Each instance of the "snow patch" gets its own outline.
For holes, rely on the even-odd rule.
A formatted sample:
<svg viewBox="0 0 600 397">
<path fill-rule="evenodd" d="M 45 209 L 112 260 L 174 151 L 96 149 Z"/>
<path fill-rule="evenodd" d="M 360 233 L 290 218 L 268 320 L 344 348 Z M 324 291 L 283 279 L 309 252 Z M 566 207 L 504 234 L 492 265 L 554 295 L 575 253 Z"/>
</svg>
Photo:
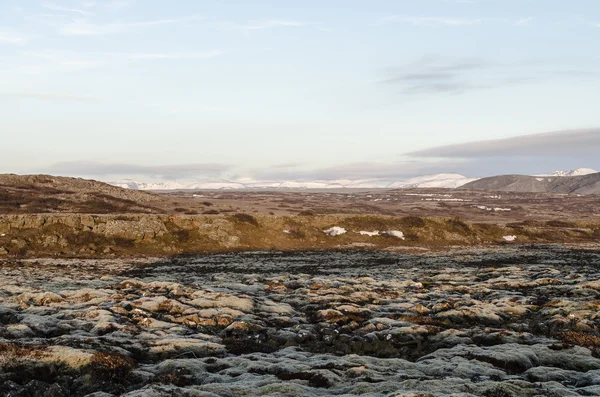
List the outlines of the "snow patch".
<svg viewBox="0 0 600 397">
<path fill-rule="evenodd" d="M 384 234 L 401 239 L 401 240 L 405 240 L 405 237 L 403 232 L 401 231 L 393 230 L 389 230 L 382 233 Z"/>
<path fill-rule="evenodd" d="M 487 211 L 504 212 L 510 211 L 513 209 L 509 208 L 504 208 L 498 207 L 492 208 L 482 205 L 477 205 L 476 208 Z"/>
<path fill-rule="evenodd" d="M 508 242 L 514 242 L 517 238 L 518 237 L 513 235 L 511 236 L 503 236 L 503 239 Z"/>
<path fill-rule="evenodd" d="M 347 233 L 347 230 L 344 228 L 336 226 L 335 226 L 328 229 L 323 231 L 323 232 L 329 236 L 338 236 Z"/>
<path fill-rule="evenodd" d="M 577 168 L 579 169 L 569 170 L 559 170 L 555 171 L 548 176 L 557 176 L 561 177 L 568 176 L 579 176 L 591 174 L 599 172 L 595 170 L 590 168 Z"/>
<path fill-rule="evenodd" d="M 372 237 L 372 236 L 376 236 L 380 235 L 380 232 L 378 231 L 371 231 L 373 232 L 367 231 L 359 231 L 358 233 L 362 235 L 366 235 Z"/>
<path fill-rule="evenodd" d="M 472 201 L 458 198 L 426 198 L 422 200 L 429 201 L 436 201 L 440 202 L 444 201 L 451 202 L 459 202 Z"/>
</svg>

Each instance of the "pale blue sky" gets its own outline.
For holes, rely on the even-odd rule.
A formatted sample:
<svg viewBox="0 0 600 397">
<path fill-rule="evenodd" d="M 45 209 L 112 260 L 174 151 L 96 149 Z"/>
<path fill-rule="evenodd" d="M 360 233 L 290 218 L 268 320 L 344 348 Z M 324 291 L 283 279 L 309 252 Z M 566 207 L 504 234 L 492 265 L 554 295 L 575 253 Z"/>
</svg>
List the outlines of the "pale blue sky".
<svg viewBox="0 0 600 397">
<path fill-rule="evenodd" d="M 415 175 L 423 172 L 458 171 L 468 174 L 507 172 L 542 172 L 565 167 L 600 167 L 600 157 L 564 146 L 564 155 L 535 152 L 539 161 L 510 161 L 504 154 L 493 161 L 454 159 L 422 159 L 404 154 L 436 146 L 600 126 L 600 3 L 596 0 L 331 0 L 327 1 L 81 0 L 0 0 L 0 130 L 5 144 L 0 146 L 0 172 L 58 172 L 106 179 L 129 176 L 149 180 L 163 177 L 190 178 L 218 177 L 287 178 L 345 178 L 363 164 L 364 177 Z M 162 166 L 169 168 L 169 176 L 159 171 Z M 177 173 L 172 169 L 193 171 Z"/>
</svg>

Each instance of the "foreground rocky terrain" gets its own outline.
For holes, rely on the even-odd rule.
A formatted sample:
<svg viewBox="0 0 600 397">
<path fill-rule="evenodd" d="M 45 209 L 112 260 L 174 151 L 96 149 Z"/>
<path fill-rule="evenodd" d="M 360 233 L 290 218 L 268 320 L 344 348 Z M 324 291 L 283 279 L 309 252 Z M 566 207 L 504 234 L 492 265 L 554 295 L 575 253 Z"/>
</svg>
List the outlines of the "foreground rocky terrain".
<svg viewBox="0 0 600 397">
<path fill-rule="evenodd" d="M 600 396 L 600 336 L 598 332 L 600 297 L 600 247 L 512 246 L 485 249 L 456 249 L 446 253 L 405 254 L 378 252 L 234 253 L 153 260 L 89 259 L 6 260 L 0 263 L 0 395 L 13 396 L 225 396 L 476 396 L 497 397 L 520 396 Z"/>
</svg>

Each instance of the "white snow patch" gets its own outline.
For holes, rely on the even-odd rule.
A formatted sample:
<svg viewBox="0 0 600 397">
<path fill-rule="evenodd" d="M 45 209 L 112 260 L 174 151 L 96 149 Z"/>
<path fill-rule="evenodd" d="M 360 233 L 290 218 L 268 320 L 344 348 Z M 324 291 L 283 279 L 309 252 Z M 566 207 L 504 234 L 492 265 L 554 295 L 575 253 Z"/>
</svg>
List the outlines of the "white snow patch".
<svg viewBox="0 0 600 397">
<path fill-rule="evenodd" d="M 502 212 L 510 211 L 513 209 L 509 208 L 504 208 L 498 207 L 492 208 L 485 206 L 481 205 L 477 205 L 476 208 L 487 211 L 491 211 Z"/>
<path fill-rule="evenodd" d="M 329 236 L 338 236 L 347 233 L 347 230 L 344 228 L 336 226 L 335 226 L 328 229 L 323 231 L 323 232 Z"/>
<path fill-rule="evenodd" d="M 385 231 L 384 234 L 404 240 L 405 239 L 404 234 L 402 231 L 392 230 L 387 230 L 389 231 Z"/>
<path fill-rule="evenodd" d="M 436 196 L 445 197 L 452 197 L 452 195 L 450 194 L 442 194 L 426 193 L 428 194 L 422 193 L 406 193 L 405 196 L 417 196 L 432 197 Z"/>
<path fill-rule="evenodd" d="M 379 231 L 371 231 L 373 232 L 367 231 L 359 231 L 359 234 L 364 235 L 371 236 L 369 237 L 381 235 Z"/>
<path fill-rule="evenodd" d="M 283 230 L 283 233 L 288 234 L 292 233 L 289 231 L 291 230 Z"/>
<path fill-rule="evenodd" d="M 442 201 L 455 202 L 459 202 L 472 201 L 458 198 L 426 198 L 422 200 L 429 201 Z"/>
<path fill-rule="evenodd" d="M 546 175 L 539 175 L 542 176 L 556 176 L 560 177 L 569 176 L 581 176 L 596 173 L 599 171 L 589 168 L 577 168 L 579 169 L 569 170 L 559 170 L 555 171 L 550 174 Z"/>
<path fill-rule="evenodd" d="M 503 239 L 508 242 L 512 242 L 516 240 L 517 238 L 518 237 L 513 235 L 511 236 L 503 236 Z"/>
</svg>

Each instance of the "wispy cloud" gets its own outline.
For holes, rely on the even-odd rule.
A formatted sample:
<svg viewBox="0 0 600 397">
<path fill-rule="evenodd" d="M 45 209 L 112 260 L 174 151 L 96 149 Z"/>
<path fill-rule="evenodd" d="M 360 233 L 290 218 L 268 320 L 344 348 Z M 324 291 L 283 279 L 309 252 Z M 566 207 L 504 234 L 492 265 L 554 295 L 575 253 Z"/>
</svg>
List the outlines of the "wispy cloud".
<svg viewBox="0 0 600 397">
<path fill-rule="evenodd" d="M 495 62 L 479 58 L 455 58 L 436 55 L 427 55 L 414 62 L 401 66 L 387 69 L 379 83 L 384 84 L 405 95 L 428 94 L 460 94 L 471 91 L 524 84 L 530 84 L 542 82 L 548 79 L 554 79 L 558 76 L 574 79 L 581 78 L 596 78 L 598 73 L 594 70 L 586 70 L 572 67 L 569 62 L 559 62 L 551 60 L 541 60 L 509 64 Z"/>
<path fill-rule="evenodd" d="M 493 140 L 489 140 L 442 146 L 409 153 L 408 155 L 414 157 L 459 158 L 509 157 L 528 156 L 575 156 L 587 153 L 596 154 L 600 144 L 600 127 L 591 129 L 571 130 L 529 135 Z"/>
<path fill-rule="evenodd" d="M 65 93 L 39 92 L 0 92 L 0 98 L 7 98 L 12 99 L 17 98 L 34 99 L 56 101 L 64 101 L 87 102 L 91 102 L 100 100 L 97 97 L 73 94 Z"/>
<path fill-rule="evenodd" d="M 300 167 L 304 165 L 306 165 L 302 163 L 278 163 L 280 164 L 275 164 L 271 165 L 271 168 L 276 169 L 287 169 Z"/>
<path fill-rule="evenodd" d="M 257 179 L 278 180 L 305 181 L 310 180 L 314 181 L 359 180 L 400 180 L 407 177 L 442 172 L 449 172 L 454 170 L 462 165 L 465 161 L 458 159 L 449 159 L 441 161 L 414 161 L 410 159 L 405 161 L 393 162 L 358 162 L 341 164 L 332 166 L 312 169 L 300 169 L 293 167 L 280 167 L 274 166 L 258 170 L 254 170 L 251 176 Z"/>
<path fill-rule="evenodd" d="M 25 36 L 19 33 L 12 31 L 6 31 L 0 30 L 0 44 L 4 44 L 17 45 L 25 44 L 28 40 L 29 39 Z"/>
<path fill-rule="evenodd" d="M 97 1 L 93 0 L 82 1 L 82 5 L 87 8 L 97 7 L 98 8 L 102 8 L 106 9 L 110 11 L 116 11 L 127 8 L 131 7 L 135 4 L 135 0 L 101 0 Z"/>
<path fill-rule="evenodd" d="M 199 163 L 185 164 L 163 165 L 144 165 L 124 163 L 113 163 L 82 161 L 70 161 L 57 163 L 45 169 L 44 172 L 63 175 L 82 175 L 95 176 L 118 175 L 144 175 L 152 178 L 171 179 L 193 178 L 204 177 L 212 177 L 219 176 L 233 167 L 231 164 L 217 163 Z"/>
<path fill-rule="evenodd" d="M 158 53 L 131 53 L 121 54 L 123 56 L 131 59 L 148 60 L 158 60 L 163 59 L 168 60 L 201 59 L 208 59 L 216 57 L 223 55 L 227 53 L 227 51 L 221 50 L 212 50 L 204 52 L 178 52 L 170 53 L 166 52 Z M 119 56 L 120 54 L 112 54 L 118 56 Z"/>
<path fill-rule="evenodd" d="M 63 35 L 76 36 L 96 36 L 120 34 L 139 30 L 144 28 L 172 24 L 191 19 L 192 18 L 172 19 L 167 19 L 143 21 L 108 23 L 104 24 L 94 23 L 86 19 L 77 19 L 60 25 L 58 28 L 59 33 Z"/>
<path fill-rule="evenodd" d="M 516 25 L 521 26 L 528 26 L 537 18 L 533 17 L 525 17 L 527 18 L 522 18 L 517 20 L 516 23 Z"/>
<path fill-rule="evenodd" d="M 47 50 L 43 51 L 31 51 L 23 52 L 22 55 L 43 60 L 43 62 L 36 60 L 34 65 L 37 70 L 41 70 L 40 68 L 48 72 L 74 71 L 97 68 L 107 65 L 122 64 L 127 62 L 161 60 L 204 60 L 214 58 L 228 53 L 228 51 L 217 49 L 202 51 L 168 52 L 154 52 L 150 53 L 126 52 L 122 53 L 114 52 L 76 52 Z"/>
<path fill-rule="evenodd" d="M 60 11 L 70 13 L 74 13 L 86 16 L 92 14 L 91 12 L 79 9 L 67 7 L 62 6 L 54 3 L 46 2 L 42 2 L 41 5 L 44 8 L 55 11 Z"/>
<path fill-rule="evenodd" d="M 478 25 L 482 23 L 483 19 L 479 18 L 464 18 L 442 17 L 425 17 L 403 16 L 393 15 L 395 16 L 388 16 L 383 18 L 378 22 L 381 24 L 397 22 L 410 24 L 416 26 L 425 26 L 432 27 L 441 26 L 454 27 Z"/>
<path fill-rule="evenodd" d="M 248 35 L 253 31 L 257 31 L 278 28 L 296 28 L 312 26 L 323 30 L 323 26 L 317 23 L 285 19 L 270 19 L 266 20 L 252 21 L 247 23 L 227 22 L 221 22 L 216 24 L 217 27 L 226 30 L 236 30 Z"/>
<path fill-rule="evenodd" d="M 489 68 L 492 65 L 488 62 L 478 58 L 450 59 L 434 56 L 428 56 L 422 58 L 416 62 L 405 67 L 391 68 L 386 71 L 386 76 L 380 83 L 401 86 L 403 93 L 411 94 L 430 93 L 434 92 L 459 93 L 469 89 L 473 89 L 477 83 L 475 83 L 464 74 L 467 73 L 475 73 Z"/>
<path fill-rule="evenodd" d="M 71 72 L 80 70 L 93 69 L 105 65 L 107 61 L 106 57 L 102 56 L 91 56 L 85 53 L 69 52 L 62 52 L 48 50 L 44 51 L 27 51 L 22 54 L 27 57 L 36 58 L 35 65 L 38 69 L 48 72 L 58 71 L 59 72 Z"/>
<path fill-rule="evenodd" d="M 488 17 L 484 18 L 441 17 L 406 16 L 398 15 L 391 15 L 380 19 L 374 24 L 379 25 L 383 25 L 393 23 L 402 23 L 422 27 L 464 27 L 481 25 L 485 23 L 497 23 L 509 25 L 524 26 L 528 26 L 537 18 L 533 17 L 509 18 L 492 18 Z"/>
</svg>

